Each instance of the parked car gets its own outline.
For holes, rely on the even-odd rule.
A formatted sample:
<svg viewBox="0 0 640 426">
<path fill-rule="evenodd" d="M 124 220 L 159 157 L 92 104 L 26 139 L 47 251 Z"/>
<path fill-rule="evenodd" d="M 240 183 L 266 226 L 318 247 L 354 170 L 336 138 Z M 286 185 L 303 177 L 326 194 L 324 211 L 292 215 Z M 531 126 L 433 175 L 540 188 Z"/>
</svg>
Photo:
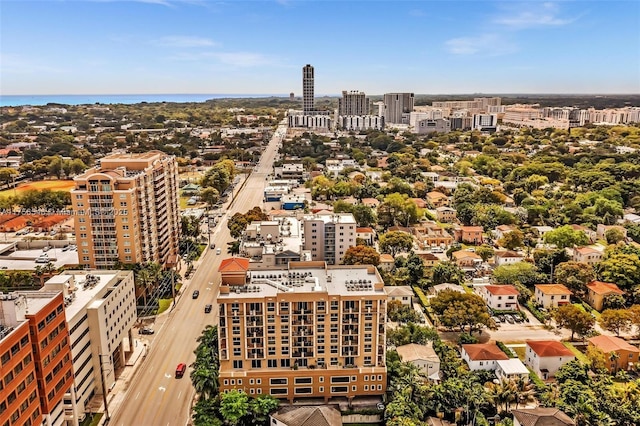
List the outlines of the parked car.
<svg viewBox="0 0 640 426">
<path fill-rule="evenodd" d="M 211 304 L 207 304 L 206 306 L 205 304 L 205 310 L 204 308 L 205 313 L 210 313 L 212 310 L 212 306 Z"/>
<path fill-rule="evenodd" d="M 513 317 L 509 315 L 505 315 L 507 322 L 511 323 L 509 324 L 514 324 L 515 322 L 514 318 Z"/>
<path fill-rule="evenodd" d="M 504 323 L 506 321 L 505 316 L 500 316 L 499 319 L 501 323 Z"/>
<path fill-rule="evenodd" d="M 197 299 L 199 295 L 199 290 L 194 290 L 193 295 L 192 293 L 192 298 L 195 299 Z"/>
<path fill-rule="evenodd" d="M 146 327 L 139 329 L 139 334 L 144 335 L 150 335 L 154 334 L 154 330 L 150 328 Z"/>
<path fill-rule="evenodd" d="M 219 248 L 217 248 L 216 253 L 217 255 L 221 254 L 221 249 Z"/>
</svg>

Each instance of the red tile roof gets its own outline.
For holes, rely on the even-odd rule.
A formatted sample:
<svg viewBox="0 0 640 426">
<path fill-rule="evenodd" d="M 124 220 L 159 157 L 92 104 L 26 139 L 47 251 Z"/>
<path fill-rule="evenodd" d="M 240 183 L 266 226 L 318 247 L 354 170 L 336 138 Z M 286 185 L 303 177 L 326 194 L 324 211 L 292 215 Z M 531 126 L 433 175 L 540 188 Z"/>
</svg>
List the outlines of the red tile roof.
<svg viewBox="0 0 640 426">
<path fill-rule="evenodd" d="M 573 293 L 565 286 L 561 284 L 538 284 L 534 286 L 544 294 L 555 295 L 572 295 Z"/>
<path fill-rule="evenodd" d="M 370 227 L 358 227 L 357 229 L 356 227 L 356 232 L 359 233 L 373 233 L 373 229 Z"/>
<path fill-rule="evenodd" d="M 543 357 L 552 357 L 569 356 L 574 357 L 573 353 L 560 342 L 558 341 L 535 341 L 527 340 L 526 343 L 538 356 Z"/>
<path fill-rule="evenodd" d="M 599 294 L 605 295 L 611 293 L 624 294 L 624 291 L 618 288 L 617 284 L 598 281 L 592 281 L 586 285 L 589 291 Z"/>
<path fill-rule="evenodd" d="M 247 271 L 249 268 L 249 258 L 233 257 L 231 258 L 223 259 L 217 272 L 236 272 Z"/>
<path fill-rule="evenodd" d="M 636 353 L 640 353 L 640 349 L 630 344 L 624 340 L 620 338 L 612 336 L 605 335 L 602 335 L 591 338 L 587 340 L 596 347 L 600 349 L 605 353 L 616 352 L 622 350 L 624 350 Z"/>
<path fill-rule="evenodd" d="M 485 287 L 487 291 L 493 295 L 519 295 L 518 290 L 514 286 L 510 285 L 487 285 Z"/>
<path fill-rule="evenodd" d="M 495 344 L 463 344 L 462 347 L 464 351 L 468 354 L 469 358 L 474 361 L 491 360 L 507 360 L 510 358 Z"/>
</svg>

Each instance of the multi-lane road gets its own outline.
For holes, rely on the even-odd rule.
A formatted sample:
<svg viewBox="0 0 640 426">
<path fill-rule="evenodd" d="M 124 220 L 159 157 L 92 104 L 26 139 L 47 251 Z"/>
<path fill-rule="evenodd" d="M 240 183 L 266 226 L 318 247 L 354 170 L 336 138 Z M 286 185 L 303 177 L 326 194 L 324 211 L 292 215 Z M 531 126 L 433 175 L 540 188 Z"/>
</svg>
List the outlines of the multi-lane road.
<svg viewBox="0 0 640 426">
<path fill-rule="evenodd" d="M 262 205 L 264 189 L 267 176 L 271 173 L 275 155 L 287 129 L 284 125 L 280 125 L 262 155 L 254 171 L 237 191 L 228 208 L 211 235 L 211 242 L 223 250 L 218 256 L 215 250 L 207 249 L 201 262 L 188 286 L 180 290 L 182 295 L 162 326 L 156 333 L 145 358 L 130 382 L 122 402 L 111 415 L 111 424 L 122 426 L 165 426 L 185 425 L 190 421 L 189 411 L 194 392 L 189 376 L 190 368 L 180 380 L 175 378 L 176 365 L 182 362 L 189 365 L 195 361 L 194 351 L 197 345 L 196 340 L 205 326 L 217 323 L 218 311 L 215 301 L 218 289 L 219 279 L 217 271 L 222 259 L 226 257 L 227 242 L 233 241 L 226 226 L 228 218 L 236 212 L 244 212 L 255 206 Z M 213 311 L 207 314 L 203 311 L 206 304 L 213 304 Z M 192 300 L 192 292 L 197 289 L 201 292 L 199 298 Z"/>
</svg>

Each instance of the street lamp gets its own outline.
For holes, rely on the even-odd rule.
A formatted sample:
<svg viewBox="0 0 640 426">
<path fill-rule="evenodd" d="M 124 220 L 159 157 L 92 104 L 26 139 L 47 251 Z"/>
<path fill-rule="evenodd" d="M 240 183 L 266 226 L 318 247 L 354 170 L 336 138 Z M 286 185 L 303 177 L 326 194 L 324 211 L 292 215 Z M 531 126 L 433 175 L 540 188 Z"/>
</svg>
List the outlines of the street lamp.
<svg viewBox="0 0 640 426">
<path fill-rule="evenodd" d="M 103 395 L 103 399 L 105 415 L 105 424 L 109 422 L 110 416 L 108 410 L 107 393 L 106 389 L 105 376 L 105 371 L 103 367 L 102 357 L 107 356 L 109 360 L 109 364 L 113 366 L 110 355 L 99 354 L 99 362 L 101 377 L 102 389 Z M 107 370 L 108 372 L 113 370 Z"/>
</svg>

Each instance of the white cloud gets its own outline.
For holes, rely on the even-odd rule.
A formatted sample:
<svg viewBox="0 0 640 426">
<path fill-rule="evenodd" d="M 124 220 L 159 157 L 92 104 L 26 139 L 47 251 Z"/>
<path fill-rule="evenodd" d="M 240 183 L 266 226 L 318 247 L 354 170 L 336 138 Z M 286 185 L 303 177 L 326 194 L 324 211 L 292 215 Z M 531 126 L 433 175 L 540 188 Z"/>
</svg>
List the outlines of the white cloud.
<svg viewBox="0 0 640 426">
<path fill-rule="evenodd" d="M 210 39 L 201 37 L 193 36 L 166 36 L 161 38 L 154 41 L 154 45 L 155 44 L 166 47 L 209 47 L 216 46 L 219 44 L 214 41 Z"/>
<path fill-rule="evenodd" d="M 515 5 L 511 4 L 504 15 L 495 17 L 493 23 L 513 29 L 524 29 L 538 27 L 561 26 L 567 25 L 575 21 L 575 19 L 569 19 L 558 16 L 560 12 L 558 6 L 554 3 L 549 2 L 541 3 L 535 3 L 521 4 Z"/>
<path fill-rule="evenodd" d="M 275 59 L 259 53 L 237 51 L 239 52 L 215 52 L 210 51 L 206 52 L 179 52 L 167 58 L 176 61 L 192 61 L 207 62 L 212 60 L 220 64 L 229 66 L 245 68 L 267 65 L 273 65 L 277 63 Z"/>
<path fill-rule="evenodd" d="M 483 34 L 478 36 L 453 38 L 445 42 L 445 47 L 450 53 L 458 55 L 467 55 L 482 54 L 488 56 L 497 56 L 515 52 L 518 48 L 511 42 L 502 38 L 495 34 Z"/>
</svg>

